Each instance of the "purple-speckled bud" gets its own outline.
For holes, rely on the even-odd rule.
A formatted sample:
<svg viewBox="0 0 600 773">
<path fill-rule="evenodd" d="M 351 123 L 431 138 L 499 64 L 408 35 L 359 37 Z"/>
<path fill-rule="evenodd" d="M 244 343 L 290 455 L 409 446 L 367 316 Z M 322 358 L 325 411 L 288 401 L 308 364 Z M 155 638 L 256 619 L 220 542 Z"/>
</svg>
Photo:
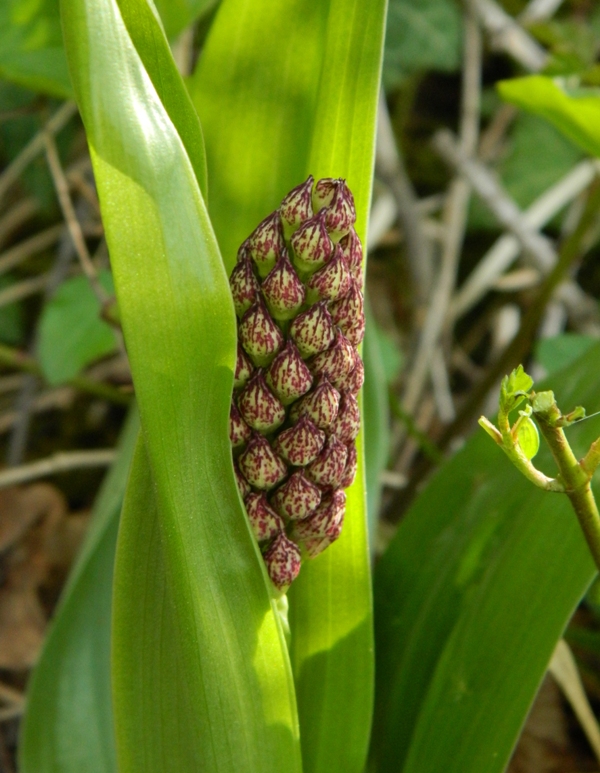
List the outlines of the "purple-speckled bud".
<svg viewBox="0 0 600 773">
<path fill-rule="evenodd" d="M 285 530 L 285 524 L 283 520 L 270 506 L 267 501 L 265 493 L 249 493 L 244 499 L 246 510 L 253 532 L 258 542 L 269 540 Z"/>
<path fill-rule="evenodd" d="M 334 344 L 328 349 L 312 358 L 308 363 L 311 370 L 315 376 L 325 376 L 335 386 L 344 388 L 344 380 L 355 366 L 355 350 L 342 333 L 338 330 Z"/>
<path fill-rule="evenodd" d="M 270 316 L 266 308 L 263 300 L 259 297 L 256 302 L 244 315 L 239 325 L 238 335 L 244 349 L 250 356 L 256 365 L 262 366 L 268 364 L 283 345 L 284 340 L 282 332 Z"/>
<path fill-rule="evenodd" d="M 290 417 L 294 422 L 302 415 L 307 415 L 317 427 L 324 430 L 328 428 L 337 416 L 340 400 L 340 393 L 331 384 L 326 377 L 322 377 L 315 388 L 300 401 L 292 406 L 290 413 Z"/>
<path fill-rule="evenodd" d="M 340 241 L 339 245 L 346 260 L 347 265 L 352 276 L 358 284 L 360 290 L 362 290 L 364 282 L 363 269 L 363 254 L 361 242 L 353 227 Z"/>
<path fill-rule="evenodd" d="M 289 587 L 300 571 L 301 565 L 301 554 L 299 549 L 284 533 L 280 533 L 275 539 L 264 554 L 264 558 L 269 576 L 274 585 L 283 592 Z"/>
<path fill-rule="evenodd" d="M 299 520 L 308 516 L 317 508 L 321 500 L 321 493 L 315 484 L 306 478 L 304 470 L 302 469 L 293 473 L 287 481 L 278 488 L 272 497 L 271 502 L 279 514 L 291 520 Z"/>
<path fill-rule="evenodd" d="M 333 255 L 328 263 L 312 275 L 307 283 L 307 301 L 311 303 L 321 298 L 325 299 L 329 301 L 333 301 L 346 295 L 350 289 L 352 278 L 345 260 L 340 249 L 337 245 Z"/>
<path fill-rule="evenodd" d="M 303 304 L 306 293 L 305 289 L 289 259 L 286 251 L 284 251 L 275 266 L 262 283 L 262 291 L 269 310 L 274 318 L 278 320 L 284 320 L 292 318 Z"/>
<path fill-rule="evenodd" d="M 349 392 L 343 393 L 337 417 L 331 426 L 330 431 L 334 434 L 344 443 L 351 443 L 357 436 L 360 429 L 360 412 L 357 400 L 355 396 Z"/>
<path fill-rule="evenodd" d="M 268 387 L 263 374 L 262 369 L 258 369 L 249 380 L 237 399 L 239 409 L 243 418 L 248 425 L 257 431 L 265 433 L 273 431 L 282 424 L 285 418 L 285 408 Z"/>
<path fill-rule="evenodd" d="M 326 437 L 325 433 L 316 427 L 308 417 L 302 416 L 296 424 L 280 433 L 274 443 L 276 451 L 290 464 L 294 466 L 305 466 L 316 458 L 325 444 Z"/>
<path fill-rule="evenodd" d="M 263 220 L 246 240 L 246 247 L 258 270 L 260 276 L 264 277 L 269 273 L 282 253 L 285 247 L 279 212 L 275 211 Z"/>
<path fill-rule="evenodd" d="M 356 211 L 353 197 L 351 192 L 346 184 L 345 180 L 340 179 L 337 186 L 330 203 L 326 208 L 326 224 L 329 235 L 333 242 L 336 243 L 349 232 L 356 220 Z"/>
<path fill-rule="evenodd" d="M 359 355 L 355 351 L 355 366 L 348 376 L 344 379 L 344 387 L 346 391 L 356 394 L 362 388 L 364 381 L 364 365 Z"/>
<path fill-rule="evenodd" d="M 332 200 L 338 184 L 338 180 L 331 178 L 322 178 L 316 182 L 312 196 L 313 208 L 314 212 L 318 212 L 324 207 L 328 206 Z"/>
<path fill-rule="evenodd" d="M 269 368 L 266 377 L 266 381 L 284 405 L 289 404 L 303 395 L 310 389 L 313 379 L 312 374 L 302 359 L 298 350 L 293 341 L 289 340 L 285 346 L 274 359 Z"/>
<path fill-rule="evenodd" d="M 307 468 L 307 475 L 318 485 L 322 488 L 337 488 L 344 475 L 347 461 L 348 452 L 346 446 L 335 435 L 331 435 L 328 439 L 323 449 L 319 455 Z"/>
<path fill-rule="evenodd" d="M 229 282 L 234 303 L 236 313 L 240 318 L 250 307 L 255 301 L 260 289 L 257 279 L 254 275 L 250 258 L 246 256 L 239 261 L 235 266 L 230 276 Z"/>
<path fill-rule="evenodd" d="M 234 461 L 234 470 L 236 481 L 240 494 L 243 498 L 250 493 L 251 489 L 250 484 L 246 480 L 238 468 L 237 464 Z"/>
<path fill-rule="evenodd" d="M 251 435 L 251 430 L 242 417 L 237 407 L 233 401 L 230 409 L 229 430 L 229 434 L 232 447 L 236 448 L 245 444 L 249 439 Z"/>
<path fill-rule="evenodd" d="M 364 314 L 362 293 L 353 279 L 349 289 L 345 296 L 334 302 L 329 305 L 329 309 L 334 323 L 341 329 L 344 334 L 349 330 L 357 326 Z"/>
<path fill-rule="evenodd" d="M 346 496 L 342 490 L 336 490 L 330 495 L 324 496 L 319 506 L 314 514 L 294 525 L 294 538 L 304 543 L 308 540 L 322 539 L 337 531 L 343 519 L 345 512 Z"/>
<path fill-rule="evenodd" d="M 353 443 L 348 445 L 348 455 L 345 470 L 339 485 L 344 489 L 349 487 L 354 481 L 357 469 L 357 452 L 355 444 Z"/>
<path fill-rule="evenodd" d="M 292 236 L 290 241 L 294 251 L 296 265 L 301 272 L 311 272 L 323 266 L 332 256 L 334 248 L 326 227 L 326 210 L 305 221 Z"/>
<path fill-rule="evenodd" d="M 349 328 L 343 331 L 346 337 L 353 346 L 358 347 L 364 338 L 365 330 L 365 317 L 364 312 L 359 315 L 357 322 Z"/>
<path fill-rule="evenodd" d="M 289 332 L 303 357 L 307 357 L 324 351 L 332 344 L 335 338 L 335 327 L 325 301 L 321 301 L 296 317 L 291 324 Z"/>
<path fill-rule="evenodd" d="M 258 433 L 253 434 L 247 446 L 240 456 L 238 461 L 240 469 L 247 481 L 253 486 L 262 490 L 268 490 L 274 487 L 283 480 L 287 472 L 287 467 L 283 460 L 275 453 L 266 439 Z"/>
<path fill-rule="evenodd" d="M 279 210 L 284 232 L 287 238 L 306 220 L 313 216 L 312 201 L 312 190 L 314 179 L 310 174 L 306 181 L 292 189 L 284 198 L 280 206 Z"/>
<path fill-rule="evenodd" d="M 251 361 L 238 342 L 237 349 L 237 354 L 234 378 L 234 388 L 237 389 L 244 385 L 254 370 L 254 367 Z"/>
</svg>

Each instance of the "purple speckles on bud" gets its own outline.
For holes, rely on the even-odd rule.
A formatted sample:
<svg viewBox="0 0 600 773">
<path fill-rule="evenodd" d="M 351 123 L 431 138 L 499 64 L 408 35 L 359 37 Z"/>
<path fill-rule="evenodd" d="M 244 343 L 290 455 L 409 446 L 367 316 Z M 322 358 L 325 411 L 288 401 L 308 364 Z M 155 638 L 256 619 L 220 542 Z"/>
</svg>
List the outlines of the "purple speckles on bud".
<svg viewBox="0 0 600 773">
<path fill-rule="evenodd" d="M 284 533 L 280 533 L 273 541 L 269 548 L 264 554 L 264 558 L 269 576 L 274 585 L 281 591 L 285 592 L 299 573 L 301 566 L 301 554 L 299 549 Z"/>
<path fill-rule="evenodd" d="M 359 238 L 353 227 L 340 241 L 339 244 L 351 274 L 357 283 L 362 291 L 364 281 L 363 272 L 363 257 L 362 246 Z"/>
<path fill-rule="evenodd" d="M 237 486 L 241 496 L 243 498 L 250 493 L 251 489 L 250 484 L 246 480 L 234 462 L 234 470 Z"/>
<path fill-rule="evenodd" d="M 285 248 L 285 244 L 278 210 L 275 211 L 263 220 L 246 240 L 246 247 L 258 270 L 260 277 L 266 276 L 273 267 Z"/>
<path fill-rule="evenodd" d="M 333 253 L 334 247 L 326 227 L 326 210 L 323 211 L 304 222 L 291 238 L 291 244 L 294 252 L 296 265 L 302 272 L 311 272 L 319 268 L 329 260 Z"/>
<path fill-rule="evenodd" d="M 362 294 L 354 280 L 352 280 L 348 291 L 345 296 L 330 304 L 329 309 L 334 323 L 346 334 L 347 331 L 357 326 L 364 317 L 363 300 Z"/>
<path fill-rule="evenodd" d="M 331 178 L 322 178 L 316 182 L 312 196 L 313 205 L 313 209 L 316 213 L 331 203 L 338 184 L 338 180 Z"/>
<path fill-rule="evenodd" d="M 365 316 L 363 311 L 359 316 L 355 324 L 347 328 L 343 331 L 346 337 L 354 347 L 358 347 L 364 338 L 365 330 Z"/>
<path fill-rule="evenodd" d="M 327 307 L 327 301 L 321 301 L 296 317 L 290 327 L 290 335 L 295 342 L 302 356 L 305 357 L 322 352 L 329 347 L 335 338 L 335 327 Z"/>
<path fill-rule="evenodd" d="M 321 493 L 315 484 L 306 478 L 304 470 L 301 469 L 293 473 L 287 481 L 276 490 L 271 500 L 273 505 L 279 514 L 291 520 L 299 520 L 308 516 L 317 508 L 321 500 Z"/>
<path fill-rule="evenodd" d="M 262 283 L 262 291 L 268 307 L 273 317 L 278 320 L 284 320 L 292 318 L 304 302 L 306 291 L 290 261 L 286 251 L 284 251 L 275 266 Z"/>
<path fill-rule="evenodd" d="M 344 380 L 344 387 L 346 391 L 356 394 L 362 388 L 364 381 L 364 366 L 362 361 L 356 352 L 355 359 L 355 366 L 350 373 Z"/>
<path fill-rule="evenodd" d="M 236 364 L 234 378 L 234 388 L 237 389 L 244 385 L 254 370 L 254 367 L 251 361 L 238 342 L 237 351 Z"/>
<path fill-rule="evenodd" d="M 357 436 L 360 429 L 360 413 L 358 403 L 356 397 L 352 394 L 347 392 L 342 395 L 341 402 L 337 416 L 331 427 L 331 432 L 335 434 L 343 443 L 351 443 Z"/>
<path fill-rule="evenodd" d="M 244 257 L 237 263 L 232 272 L 229 280 L 236 313 L 240 318 L 246 312 L 255 301 L 260 289 L 258 282 L 253 272 L 251 261 L 249 257 Z"/>
<path fill-rule="evenodd" d="M 242 417 L 236 405 L 232 402 L 230 410 L 229 429 L 229 435 L 231 444 L 233 448 L 237 448 L 245 444 L 249 439 L 251 435 L 251 430 Z"/>
<path fill-rule="evenodd" d="M 352 278 L 345 260 L 338 245 L 335 250 L 332 258 L 328 263 L 312 275 L 307 283 L 308 292 L 307 297 L 308 301 L 312 302 L 320 298 L 330 301 L 334 301 L 346 295 L 350 290 Z"/>
<path fill-rule="evenodd" d="M 239 409 L 243 418 L 248 425 L 259 432 L 265 433 L 273 431 L 282 424 L 285 418 L 285 408 L 281 403 L 272 393 L 267 385 L 261 369 L 255 372 L 241 392 L 237 400 Z"/>
<path fill-rule="evenodd" d="M 305 466 L 316 458 L 325 444 L 326 436 L 324 432 L 317 428 L 313 422 L 307 417 L 303 415 L 294 426 L 281 432 L 275 441 L 275 449 L 288 463 L 294 466 Z"/>
<path fill-rule="evenodd" d="M 294 405 L 290 413 L 292 420 L 295 420 L 302 415 L 307 415 L 319 429 L 327 430 L 337 416 L 340 400 L 340 393 L 331 384 L 326 377 L 322 377 L 316 387 L 299 402 Z"/>
<path fill-rule="evenodd" d="M 284 198 L 279 209 L 281 219 L 286 237 L 288 238 L 302 223 L 313 215 L 312 202 L 312 190 L 314 179 L 310 174 L 306 181 L 292 189 Z"/>
<path fill-rule="evenodd" d="M 266 490 L 273 488 L 282 481 L 287 472 L 287 467 L 283 460 L 275 453 L 266 439 L 258 433 L 253 434 L 247 446 L 240 456 L 238 461 L 240 470 L 249 483 L 259 489 Z"/>
<path fill-rule="evenodd" d="M 345 512 L 346 495 L 342 490 L 336 490 L 331 495 L 324 497 L 316 512 L 308 518 L 296 523 L 294 527 L 294 536 L 296 540 L 303 543 L 309 554 L 313 556 L 320 552 L 318 548 L 320 542 L 326 539 L 326 545 L 339 536 Z"/>
<path fill-rule="evenodd" d="M 351 192 L 346 184 L 345 180 L 340 179 L 330 202 L 326 208 L 326 224 L 328 232 L 332 241 L 336 243 L 349 232 L 356 220 L 356 211 L 353 197 Z"/>
<path fill-rule="evenodd" d="M 249 493 L 244 500 L 246 509 L 250 522 L 252 530 L 258 542 L 269 540 L 285 530 L 285 525 L 283 520 L 270 506 L 267 501 L 265 493 Z"/>
<path fill-rule="evenodd" d="M 354 481 L 357 470 L 357 452 L 355 444 L 353 443 L 348 446 L 348 455 L 345 470 L 339 485 L 344 489 L 349 487 Z"/>
<path fill-rule="evenodd" d="M 343 385 L 344 380 L 355 366 L 354 354 L 355 350 L 339 330 L 336 335 L 335 343 L 327 350 L 318 354 L 310 360 L 308 364 L 314 375 L 319 376 L 324 376 L 335 386 L 344 388 Z"/>
<path fill-rule="evenodd" d="M 322 488 L 335 488 L 339 486 L 340 482 L 344 475 L 347 461 L 348 452 L 345 444 L 338 439 L 334 434 L 328 438 L 325 446 L 319 455 L 307 468 L 307 476 Z"/>
<path fill-rule="evenodd" d="M 312 374 L 302 359 L 298 350 L 294 343 L 290 340 L 274 359 L 269 368 L 266 377 L 267 382 L 284 405 L 289 404 L 303 395 L 310 389 L 313 379 Z"/>
<path fill-rule="evenodd" d="M 256 302 L 244 315 L 239 325 L 238 332 L 243 347 L 253 360 L 256 365 L 262 366 L 268 364 L 283 345 L 284 339 L 281 331 L 270 316 L 261 297 Z"/>
</svg>

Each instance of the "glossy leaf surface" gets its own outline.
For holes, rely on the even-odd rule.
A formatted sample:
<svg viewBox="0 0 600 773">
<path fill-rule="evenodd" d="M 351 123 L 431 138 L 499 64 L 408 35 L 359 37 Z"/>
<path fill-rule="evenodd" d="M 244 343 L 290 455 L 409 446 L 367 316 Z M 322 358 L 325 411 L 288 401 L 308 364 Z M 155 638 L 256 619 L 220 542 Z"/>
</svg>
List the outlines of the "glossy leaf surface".
<svg viewBox="0 0 600 773">
<path fill-rule="evenodd" d="M 442 770 L 452 773 L 501 773 L 505 767 L 557 641 L 596 571 L 567 497 L 540 491 L 519 474 L 489 437 L 480 431 L 435 477 L 414 504 L 378 566 L 375 577 L 376 630 L 378 683 L 372 754 L 377 772 L 432 773 Z M 581 403 L 591 412 L 598 409 L 597 374 L 600 363 L 600 347 L 596 347 L 548 383 L 565 411 Z M 576 453 L 580 455 L 599 432 L 594 419 L 567 430 Z M 543 442 L 535 464 L 550 475 L 555 467 Z"/>
<path fill-rule="evenodd" d="M 129 29 L 152 22 L 143 3 L 128 3 L 126 25 L 115 1 L 64 0 L 63 17 L 69 62 L 94 164 L 124 332 L 138 399 L 143 434 L 129 484 L 115 574 L 113 680 L 119 771 L 153 771 L 298 771 L 300 766 L 292 682 L 287 656 L 269 597 L 265 574 L 235 487 L 227 429 L 235 350 L 235 317 L 223 268 L 185 137 L 171 117 L 174 107 L 162 90 L 168 76 L 152 79 L 139 56 L 140 37 L 132 41 Z M 142 638 L 136 625 L 142 615 L 154 622 Z M 139 544 L 135 538 L 153 534 L 156 540 Z M 134 657 L 136 669 L 122 666 Z"/>
<path fill-rule="evenodd" d="M 222 4 L 192 84 L 192 91 L 204 129 L 209 167 L 209 209 L 228 270 L 232 269 L 238 247 L 262 218 L 278 206 L 286 192 L 309 175 L 346 177 L 356 199 L 358 215 L 357 229 L 364 242 L 371 184 L 376 101 L 378 92 L 385 3 L 380 1 L 367 4 L 347 0 L 313 3 L 302 0 L 276 7 L 272 3 L 235 0 Z M 291 652 L 299 704 L 303 756 L 305 771 L 360 771 L 363 766 L 370 722 L 372 683 L 371 609 L 363 465 L 351 490 L 343 534 L 339 542 L 303 568 L 290 593 Z"/>
<path fill-rule="evenodd" d="M 116 762 L 110 691 L 110 626 L 113 568 L 119 516 L 136 439 L 139 433 L 139 419 L 133 410 L 122 432 L 119 455 L 104 482 L 95 505 L 93 517 L 86 540 L 61 597 L 61 601 L 28 689 L 26 710 L 20 745 L 20 770 L 24 773 L 116 773 Z"/>
</svg>

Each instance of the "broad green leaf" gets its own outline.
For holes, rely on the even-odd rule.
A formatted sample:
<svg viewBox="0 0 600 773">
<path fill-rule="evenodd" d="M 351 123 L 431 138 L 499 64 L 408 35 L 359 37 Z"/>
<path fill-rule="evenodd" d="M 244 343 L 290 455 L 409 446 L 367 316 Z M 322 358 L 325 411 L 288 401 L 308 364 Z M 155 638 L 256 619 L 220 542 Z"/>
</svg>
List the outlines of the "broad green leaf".
<svg viewBox="0 0 600 773">
<path fill-rule="evenodd" d="M 532 419 L 526 417 L 519 425 L 517 431 L 517 438 L 520 446 L 527 459 L 532 459 L 537 455 L 540 445 L 540 439 L 538 430 Z"/>
<path fill-rule="evenodd" d="M 390 0 L 387 19 L 383 73 L 385 86 L 389 88 L 396 86 L 407 76 L 419 71 L 431 69 L 446 71 L 456 70 L 460 67 L 461 55 L 462 24 L 460 9 L 455 0 L 421 0 L 417 4 L 411 0 Z"/>
<path fill-rule="evenodd" d="M 264 567 L 248 525 L 235 484 L 227 427 L 236 348 L 235 317 L 226 276 L 189 154 L 127 31 L 135 23 L 151 23 L 140 0 L 131 1 L 126 27 L 115 0 L 63 0 L 62 13 L 69 63 L 94 165 L 122 321 L 140 412 L 142 435 L 129 483 L 115 575 L 113 682 L 119 773 L 235 770 L 286 773 L 301 770 L 293 685 L 282 634 L 269 594 Z M 136 623 L 142 616 L 154 624 L 141 635 Z M 152 531 L 152 543 L 135 541 Z M 134 657 L 136 669 L 123 668 Z M 131 611 L 132 599 L 137 599 L 136 614 Z"/>
<path fill-rule="evenodd" d="M 568 367 L 596 343 L 596 339 L 591 336 L 569 333 L 564 333 L 556 336 L 539 340 L 536 347 L 536 358 L 545 370 L 548 376 Z"/>
<path fill-rule="evenodd" d="M 540 75 L 536 75 L 498 82 L 498 89 L 502 98 L 528 111 L 542 116 L 553 124 L 570 139 L 590 154 L 600 157 L 600 95 L 596 89 L 580 89 L 572 92 L 563 87 L 563 80 Z"/>
<path fill-rule="evenodd" d="M 139 428 L 137 412 L 133 409 L 122 432 L 119 454 L 103 484 L 95 505 L 92 521 L 84 545 L 64 590 L 40 658 L 28 687 L 27 704 L 19 750 L 19 769 L 25 773 L 116 773 L 116 763 L 110 691 L 110 623 L 113 567 L 119 517 L 131 460 Z"/>
<path fill-rule="evenodd" d="M 204 128 L 209 170 L 209 208 L 227 268 L 231 269 L 240 243 L 292 187 L 309 175 L 346 177 L 356 199 L 359 233 L 364 242 L 372 177 L 375 115 L 378 92 L 385 3 L 381 0 L 368 4 L 347 0 L 317 3 L 301 0 L 277 6 L 265 1 L 225 0 L 216 19 L 190 88 Z M 362 771 L 370 722 L 372 682 L 371 606 L 362 461 L 356 483 L 350 491 L 343 535 L 337 543 L 312 562 L 306 564 L 290 592 L 291 649 L 301 723 L 302 751 L 305 771 Z"/>
<path fill-rule="evenodd" d="M 59 0 L 4 0 L 0 5 L 0 78 L 4 78 L 25 87 L 60 97 L 69 97 L 72 93 L 65 55 L 62 45 L 59 11 Z"/>
<path fill-rule="evenodd" d="M 499 773 L 503 772 L 556 643 L 595 572 L 582 532 L 565 496 L 540 491 L 519 474 L 488 436 L 479 431 L 453 459 L 443 466 L 411 508 L 377 568 L 375 578 L 377 673 L 376 712 L 372 753 L 376 773 L 439 773 Z M 600 350 L 598 345 L 550 383 L 564 411 L 581 402 L 590 412 L 600 408 L 597 386 Z M 581 454 L 598 433 L 591 420 L 566 430 L 577 454 Z M 550 473 L 555 467 L 544 444 L 535 464 Z"/>
<path fill-rule="evenodd" d="M 169 39 L 173 39 L 185 28 L 195 20 L 209 11 L 219 0 L 155 0 L 155 4 L 161 18 L 166 34 Z"/>
<path fill-rule="evenodd" d="M 49 302 L 45 305 L 40 318 L 39 360 L 45 378 L 50 385 L 64 383 L 74 377 L 85 367 L 95 360 L 116 350 L 116 338 L 113 329 L 101 317 L 101 305 L 85 276 L 76 276 L 67 280 L 62 284 Z M 113 291 L 112 276 L 105 270 L 99 274 L 99 282 L 110 295 Z"/>
</svg>

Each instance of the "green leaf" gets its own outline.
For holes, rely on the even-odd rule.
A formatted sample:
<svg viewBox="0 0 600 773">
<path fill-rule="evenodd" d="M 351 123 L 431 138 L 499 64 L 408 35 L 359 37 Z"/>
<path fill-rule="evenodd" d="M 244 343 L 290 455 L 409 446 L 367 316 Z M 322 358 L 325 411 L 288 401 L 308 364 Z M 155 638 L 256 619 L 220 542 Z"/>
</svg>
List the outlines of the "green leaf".
<svg viewBox="0 0 600 773">
<path fill-rule="evenodd" d="M 0 78 L 4 78 L 27 88 L 43 92 L 59 97 L 71 97 L 72 91 L 62 41 L 59 12 L 59 0 L 4 0 L 0 5 Z"/>
<path fill-rule="evenodd" d="M 378 773 L 401 770 L 405 773 L 500 773 L 504 770 L 555 645 L 596 571 L 568 498 L 540 491 L 519 474 L 482 432 L 477 434 L 440 470 L 413 505 L 375 571 L 377 670 L 377 697 L 372 752 Z M 600 346 L 596 346 L 559 378 L 552 379 L 562 406 L 582 401 L 592 409 L 600 408 L 597 386 Z M 575 451 L 580 455 L 598 432 L 585 421 L 569 430 Z M 541 449 L 539 467 L 552 466 L 549 452 Z"/>
<path fill-rule="evenodd" d="M 167 37 L 171 40 L 194 21 L 205 14 L 215 6 L 218 0 L 156 0 L 155 4 L 162 20 Z"/>
<path fill-rule="evenodd" d="M 596 343 L 596 339 L 591 336 L 569 333 L 565 333 L 560 335 L 539 340 L 536 346 L 536 358 L 545 370 L 548 376 L 552 375 L 558 371 L 565 369 L 592 347 Z"/>
<path fill-rule="evenodd" d="M 95 360 L 112 352 L 116 349 L 115 333 L 108 323 L 101 319 L 101 305 L 85 276 L 76 276 L 64 282 L 43 309 L 40 320 L 39 359 L 44 376 L 50 385 L 56 385 L 68 381 L 74 377 L 85 367 Z M 113 292 L 112 276 L 105 270 L 99 274 L 99 282 L 109 294 Z"/>
<path fill-rule="evenodd" d="M 430 69 L 453 71 L 460 67 L 461 55 L 462 23 L 460 9 L 453 0 L 421 0 L 417 4 L 411 0 L 390 0 L 387 19 L 383 76 L 387 88 L 395 87 L 405 77 L 419 71 Z"/>
<path fill-rule="evenodd" d="M 597 89 L 580 89 L 575 92 L 570 92 L 563 87 L 561 79 L 553 79 L 546 76 L 536 75 L 499 82 L 498 89 L 502 98 L 530 112 L 540 115 L 553 124 L 572 141 L 592 155 L 600 156 L 600 96 Z"/>
<path fill-rule="evenodd" d="M 540 441 L 538 429 L 532 419 L 527 417 L 522 420 L 517 429 L 517 438 L 520 446 L 527 459 L 531 460 L 537 455 L 540 445 Z"/>
<path fill-rule="evenodd" d="M 309 175 L 346 177 L 357 202 L 357 229 L 364 243 L 372 178 L 375 122 L 385 8 L 383 0 L 370 3 L 347 0 L 274 5 L 268 1 L 226 0 L 219 11 L 190 88 L 205 132 L 209 172 L 211 216 L 227 268 L 232 268 L 238 247 L 263 217 L 277 207 L 285 193 Z M 304 567 L 290 592 L 291 653 L 298 698 L 304 768 L 307 773 L 318 771 L 354 773 L 363 769 L 370 722 L 372 686 L 371 604 L 361 439 L 359 447 L 360 465 L 356 483 L 349 492 L 344 530 L 340 541 Z"/>
<path fill-rule="evenodd" d="M 64 590 L 43 650 L 28 687 L 27 704 L 19 749 L 19 768 L 22 773 L 116 773 L 116 762 L 110 688 L 110 623 L 113 569 L 119 515 L 139 426 L 137 412 L 132 410 L 122 432 L 118 456 L 103 484 L 96 501 L 91 524 L 83 547 Z"/>
<path fill-rule="evenodd" d="M 129 0 L 127 27 L 115 2 L 98 3 L 93 0 L 64 0 L 62 7 L 67 53 L 94 166 L 122 321 L 140 411 L 142 434 L 129 482 L 117 555 L 114 604 L 113 685 L 119 773 L 199 770 L 285 773 L 301 770 L 293 685 L 282 632 L 269 595 L 266 573 L 236 489 L 227 428 L 236 349 L 235 316 L 226 277 L 191 158 L 161 95 L 166 76 L 155 83 L 145 69 L 129 30 L 150 22 L 142 0 Z M 152 621 L 151 627 L 137 628 L 139 620 Z"/>
</svg>

